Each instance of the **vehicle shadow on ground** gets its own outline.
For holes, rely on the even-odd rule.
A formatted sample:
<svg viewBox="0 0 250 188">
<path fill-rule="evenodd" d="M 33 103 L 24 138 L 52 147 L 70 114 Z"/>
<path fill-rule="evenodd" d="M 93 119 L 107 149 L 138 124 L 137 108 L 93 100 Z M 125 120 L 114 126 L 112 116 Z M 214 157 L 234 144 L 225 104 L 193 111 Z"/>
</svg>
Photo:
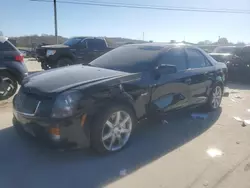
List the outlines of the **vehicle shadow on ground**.
<svg viewBox="0 0 250 188">
<path fill-rule="evenodd" d="M 250 90 L 250 84 L 248 84 L 240 82 L 230 82 L 226 85 L 229 89 L 244 90 Z"/>
<path fill-rule="evenodd" d="M 58 188 L 80 188 L 87 187 L 85 188 L 100 187 L 110 183 L 122 177 L 119 172 L 125 169 L 128 174 L 159 158 L 180 147 L 203 133 L 213 125 L 219 117 L 221 113 L 221 108 L 216 111 L 210 112 L 207 120 L 196 120 L 191 118 L 190 112 L 181 113 L 165 118 L 169 123 L 162 123 L 158 121 L 146 121 L 138 125 L 128 146 L 121 151 L 110 155 L 98 155 L 90 150 L 84 150 L 61 152 L 48 150 L 28 141 L 23 139 L 16 134 L 14 128 L 7 128 L 0 131 L 0 187 L 23 188 L 51 188 L 49 187 Z"/>
</svg>

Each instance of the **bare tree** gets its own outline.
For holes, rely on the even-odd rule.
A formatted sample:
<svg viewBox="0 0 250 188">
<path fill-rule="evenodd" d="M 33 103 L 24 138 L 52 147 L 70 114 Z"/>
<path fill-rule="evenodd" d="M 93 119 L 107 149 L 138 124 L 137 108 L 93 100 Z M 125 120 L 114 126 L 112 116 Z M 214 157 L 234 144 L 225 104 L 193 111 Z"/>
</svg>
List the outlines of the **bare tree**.
<svg viewBox="0 0 250 188">
<path fill-rule="evenodd" d="M 228 45 L 229 42 L 228 42 L 227 38 L 219 38 L 218 40 L 218 44 L 221 45 Z"/>
</svg>

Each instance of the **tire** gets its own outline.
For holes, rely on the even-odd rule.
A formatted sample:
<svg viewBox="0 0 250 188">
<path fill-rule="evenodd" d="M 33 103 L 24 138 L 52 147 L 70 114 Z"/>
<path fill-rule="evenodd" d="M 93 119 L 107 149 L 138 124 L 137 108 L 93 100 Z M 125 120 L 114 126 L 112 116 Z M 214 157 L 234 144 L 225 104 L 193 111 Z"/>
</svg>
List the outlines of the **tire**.
<svg viewBox="0 0 250 188">
<path fill-rule="evenodd" d="M 91 129 L 91 145 L 93 149 L 99 153 L 109 153 L 118 151 L 124 148 L 124 147 L 128 142 L 131 137 L 131 135 L 136 124 L 136 119 L 134 113 L 132 109 L 126 106 L 122 105 L 114 105 L 106 109 L 102 110 L 102 112 L 97 114 L 96 119 L 93 123 L 93 127 Z M 116 124 L 117 113 L 120 113 L 120 117 L 119 121 L 122 122 L 126 120 L 127 119 L 126 123 L 123 127 L 121 123 Z M 124 128 L 126 129 L 122 129 L 122 127 Z M 110 143 L 112 142 L 113 144 Z"/>
<path fill-rule="evenodd" d="M 50 68 L 48 64 L 44 62 L 41 62 L 41 68 L 44 70 L 49 70 Z"/>
<path fill-rule="evenodd" d="M 0 101 L 3 100 L 5 100 L 11 97 L 16 93 L 18 86 L 17 80 L 10 74 L 9 73 L 4 71 L 5 72 L 0 72 Z"/>
<path fill-rule="evenodd" d="M 62 58 L 58 60 L 56 66 L 57 67 L 61 67 L 73 65 L 73 61 L 71 59 L 67 58 Z"/>
<path fill-rule="evenodd" d="M 213 88 L 210 94 L 208 101 L 206 105 L 206 108 L 211 111 L 215 110 L 219 108 L 222 100 L 223 93 L 223 89 L 222 84 L 216 84 Z"/>
</svg>

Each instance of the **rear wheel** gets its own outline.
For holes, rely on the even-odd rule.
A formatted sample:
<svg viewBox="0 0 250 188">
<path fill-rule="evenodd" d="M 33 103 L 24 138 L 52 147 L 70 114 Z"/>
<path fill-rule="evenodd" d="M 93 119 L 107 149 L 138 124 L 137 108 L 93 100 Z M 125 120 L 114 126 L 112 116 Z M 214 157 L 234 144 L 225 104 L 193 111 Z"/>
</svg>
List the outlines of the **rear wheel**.
<svg viewBox="0 0 250 188">
<path fill-rule="evenodd" d="M 17 90 L 18 86 L 16 79 L 11 75 L 9 73 L 5 72 L 0 72 L 0 100 L 5 100 L 9 98 L 15 94 Z"/>
<path fill-rule="evenodd" d="M 67 58 L 62 58 L 57 61 L 57 65 L 55 66 L 60 67 L 61 67 L 73 65 L 73 61 L 71 59 Z"/>
<path fill-rule="evenodd" d="M 117 105 L 105 110 L 104 110 L 102 114 L 98 114 L 98 118 L 94 123 L 91 132 L 91 144 L 94 150 L 95 150 L 101 153 L 110 152 L 114 152 L 122 149 L 126 145 L 130 138 L 134 127 L 135 125 L 135 117 L 133 111 L 128 107 L 121 105 Z"/>
</svg>

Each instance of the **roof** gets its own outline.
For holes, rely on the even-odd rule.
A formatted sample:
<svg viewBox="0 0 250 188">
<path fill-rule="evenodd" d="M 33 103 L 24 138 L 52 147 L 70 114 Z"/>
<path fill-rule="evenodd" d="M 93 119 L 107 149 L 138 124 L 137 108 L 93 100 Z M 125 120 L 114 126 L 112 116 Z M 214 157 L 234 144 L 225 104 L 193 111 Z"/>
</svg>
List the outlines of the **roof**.
<svg viewBox="0 0 250 188">
<path fill-rule="evenodd" d="M 138 44 L 132 44 L 122 45 L 126 47 L 134 46 L 132 47 L 145 48 L 159 50 L 163 49 L 167 49 L 175 47 L 182 47 L 186 46 L 187 48 L 187 46 L 197 48 L 194 46 L 182 43 L 140 43 Z"/>
<path fill-rule="evenodd" d="M 8 38 L 3 36 L 0 36 L 0 42 L 3 43 L 8 40 Z"/>
<path fill-rule="evenodd" d="M 87 39 L 104 39 L 104 37 L 99 37 L 85 36 L 75 36 L 70 38 L 74 38 L 83 39 L 89 38 Z"/>
</svg>

